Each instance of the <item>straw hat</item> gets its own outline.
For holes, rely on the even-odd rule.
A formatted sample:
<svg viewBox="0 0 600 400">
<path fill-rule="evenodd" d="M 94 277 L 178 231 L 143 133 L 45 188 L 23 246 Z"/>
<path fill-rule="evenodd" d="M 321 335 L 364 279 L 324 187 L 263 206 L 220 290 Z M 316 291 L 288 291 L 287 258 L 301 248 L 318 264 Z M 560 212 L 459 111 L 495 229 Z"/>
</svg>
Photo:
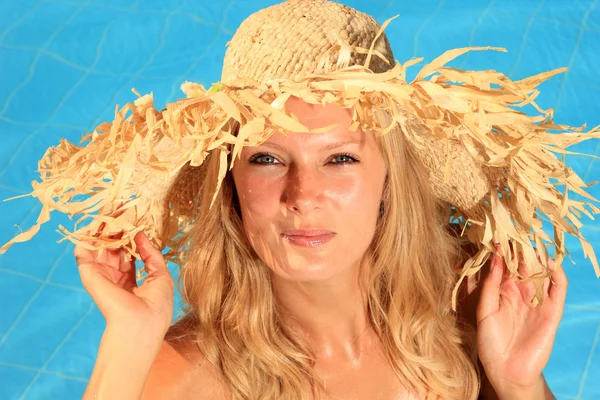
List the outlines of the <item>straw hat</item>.
<svg viewBox="0 0 600 400">
<path fill-rule="evenodd" d="M 0 248 L 1 254 L 16 242 L 28 241 L 50 217 L 51 209 L 73 216 L 82 215 L 71 231 L 61 225 L 58 231 L 71 241 L 90 240 L 89 228 L 100 249 L 122 247 L 137 257 L 133 236 L 142 229 L 166 254 L 167 259 L 183 265 L 186 257 L 181 235 L 193 222 L 198 174 L 193 173 L 211 151 L 219 151 L 220 166 L 218 191 L 222 180 L 243 146 L 260 144 L 276 131 L 310 131 L 283 107 L 289 96 L 297 96 L 310 103 L 334 103 L 354 109 L 352 127 L 384 135 L 397 125 L 427 169 L 434 195 L 446 202 L 454 220 L 462 220 L 463 232 L 479 250 L 463 267 L 460 280 L 482 267 L 498 242 L 507 255 L 510 247 L 523 255 L 528 266 L 541 276 L 548 272 L 546 246 L 556 245 L 556 263 L 561 264 L 565 251 L 564 232 L 577 236 L 599 277 L 600 270 L 591 245 L 580 235 L 580 215 L 600 212 L 591 202 L 599 202 L 585 192 L 586 183 L 552 152 L 575 154 L 564 150 L 569 146 L 600 135 L 598 127 L 584 134 L 583 129 L 553 123 L 553 110 L 542 110 L 535 104 L 538 84 L 567 69 L 557 69 L 514 82 L 496 70 L 464 71 L 444 66 L 447 62 L 471 50 L 507 51 L 501 48 L 475 47 L 449 50 L 422 68 L 413 82 L 406 82 L 406 68 L 421 61 L 417 58 L 402 64 L 395 61 L 384 30 L 393 17 L 380 26 L 371 16 L 329 0 L 291 0 L 258 11 L 244 20 L 229 43 L 223 65 L 222 80 L 207 90 L 198 83 L 185 82 L 181 87 L 187 97 L 169 104 L 160 112 L 153 107 L 152 93 L 140 97 L 117 111 L 113 123 L 103 123 L 83 139 L 90 141 L 81 147 L 62 139 L 58 146 L 49 148 L 39 163 L 41 182 L 33 182 L 33 191 L 29 195 L 38 198 L 43 205 L 37 224 Z M 394 118 L 391 126 L 379 126 L 372 115 L 384 109 Z M 541 213 L 555 226 L 553 240 L 542 229 Z M 531 103 L 540 115 L 528 116 L 516 109 Z M 569 190 L 589 198 L 590 203 L 568 199 Z M 516 258 L 507 267 L 518 275 Z M 78 226 L 84 219 L 92 219 L 87 227 Z M 556 188 L 564 184 L 564 194 Z"/>
</svg>

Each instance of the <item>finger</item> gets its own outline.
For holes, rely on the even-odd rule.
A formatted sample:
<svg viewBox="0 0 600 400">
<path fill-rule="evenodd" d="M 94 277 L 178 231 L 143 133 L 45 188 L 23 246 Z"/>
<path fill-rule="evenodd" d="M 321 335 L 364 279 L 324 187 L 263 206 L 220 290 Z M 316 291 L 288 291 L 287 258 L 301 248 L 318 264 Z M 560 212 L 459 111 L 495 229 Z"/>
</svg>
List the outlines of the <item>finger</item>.
<svg viewBox="0 0 600 400">
<path fill-rule="evenodd" d="M 517 286 L 519 290 L 524 301 L 528 303 L 531 302 L 535 295 L 535 285 L 533 281 L 517 281 Z M 523 279 L 527 279 L 531 276 L 528 266 L 527 266 L 522 253 L 519 253 L 519 258 L 518 271 L 522 278 Z"/>
<path fill-rule="evenodd" d="M 83 239 L 79 240 L 74 250 L 74 254 L 77 262 L 81 265 L 83 263 L 96 263 L 106 265 L 119 270 L 120 264 L 120 249 L 114 249 L 106 248 L 97 249 L 102 241 L 93 239 L 99 236 L 99 231 L 95 231 L 91 229 L 87 229 L 82 232 Z M 124 233 L 120 232 L 120 233 L 108 236 L 109 239 L 120 239 Z"/>
<path fill-rule="evenodd" d="M 109 265 L 117 269 L 119 268 L 120 260 L 120 249 L 116 248 L 102 248 L 99 252 L 96 259 L 97 262 Z M 123 235 L 123 231 L 106 235 L 106 233 L 112 233 L 110 232 L 104 232 L 107 226 L 107 222 L 101 222 L 96 232 L 91 236 L 99 238 L 103 236 L 103 235 L 109 239 L 121 239 Z M 122 202 L 117 202 L 113 218 L 117 218 L 125 212 L 125 210 L 120 210 L 124 203 Z M 106 206 L 110 207 L 111 205 Z"/>
<path fill-rule="evenodd" d="M 119 269 L 119 248 L 114 248 L 102 247 L 101 248 L 102 244 L 107 245 L 107 240 L 99 240 L 90 242 L 96 247 L 100 247 L 97 250 L 91 250 L 95 262 L 101 264 L 109 266 L 115 269 Z M 119 235 L 112 235 L 107 238 L 112 239 Z"/>
<path fill-rule="evenodd" d="M 500 299 L 501 285 L 503 278 L 503 260 L 497 253 L 492 256 L 491 270 L 483 282 L 479 302 L 477 308 L 478 321 L 480 321 L 489 315 L 497 311 L 500 306 Z"/>
<path fill-rule="evenodd" d="M 548 256 L 548 266 L 549 267 L 544 270 L 544 275 L 546 276 L 544 279 L 544 297 L 548 297 L 550 286 L 550 275 L 553 270 L 554 272 L 554 261 L 552 257 Z"/>
<path fill-rule="evenodd" d="M 94 254 L 95 252 L 89 249 L 78 243 L 75 247 L 74 250 L 74 255 L 78 266 L 80 266 L 85 263 L 95 262 L 95 256 Z"/>
<path fill-rule="evenodd" d="M 97 256 L 97 251 L 91 249 L 87 246 L 82 243 L 84 241 L 79 241 L 76 245 L 74 249 L 74 255 L 76 259 L 78 265 L 89 262 L 96 262 Z M 88 244 L 92 246 L 97 246 L 98 243 L 95 241 L 88 241 Z M 92 231 L 87 230 L 83 232 L 83 235 L 90 236 Z"/>
<path fill-rule="evenodd" d="M 117 269 L 121 270 L 121 261 L 122 257 L 121 253 L 122 247 L 118 248 L 105 248 L 104 251 L 107 256 L 103 256 L 103 262 Z M 108 239 L 114 240 L 118 240 L 122 238 L 124 232 L 119 232 L 119 233 L 108 236 Z"/>
<path fill-rule="evenodd" d="M 564 304 L 566 298 L 566 294 L 568 285 L 568 280 L 563 268 L 561 265 L 554 263 L 554 270 L 551 276 L 552 282 L 550 286 L 549 293 L 549 297 L 554 303 L 559 304 Z"/>
<path fill-rule="evenodd" d="M 500 256 L 500 265 L 502 270 L 501 293 L 510 294 L 511 298 L 517 296 L 521 296 L 520 290 L 517 285 L 517 279 L 516 275 L 512 274 L 510 268 L 509 270 L 508 262 L 500 245 L 497 245 L 497 250 Z M 510 261 L 514 259 L 514 253 L 512 248 L 509 244 Z"/>
<path fill-rule="evenodd" d="M 550 277 L 548 276 L 544 278 L 543 277 L 542 287 L 544 298 L 548 298 L 548 291 L 550 284 Z M 534 248 L 535 252 L 538 262 L 542 265 L 544 264 L 538 248 Z M 549 269 L 553 271 L 553 259 L 549 256 L 547 256 L 548 261 L 547 264 Z M 543 275 L 547 275 L 548 270 L 545 270 Z M 547 254 L 545 250 L 544 249 L 543 254 Z"/>
<path fill-rule="evenodd" d="M 135 257 L 128 252 L 128 251 L 123 248 L 120 249 L 119 258 L 119 270 L 122 272 L 128 272 L 132 270 L 132 269 L 135 270 Z"/>
<path fill-rule="evenodd" d="M 505 262 L 508 266 L 508 261 L 506 260 L 511 260 L 511 262 L 514 258 L 514 255 L 513 250 L 509 242 L 508 250 L 509 248 L 509 255 L 508 259 L 504 253 L 504 250 L 503 250 L 498 243 L 496 246 L 496 250 L 501 258 L 501 263 L 503 267 Z M 511 280 L 514 280 L 514 276 L 511 273 L 508 267 L 507 267 L 508 268 L 502 268 L 504 277 Z"/>
<path fill-rule="evenodd" d="M 136 243 L 140 256 L 146 267 L 149 277 L 168 274 L 168 272 L 164 258 L 161 252 L 152 244 L 143 231 L 136 234 L 134 239 Z"/>
<path fill-rule="evenodd" d="M 519 276 L 520 274 L 523 279 L 526 279 L 530 277 L 530 272 L 524 260 L 524 256 L 523 253 L 519 253 L 519 261 L 518 268 Z"/>
</svg>

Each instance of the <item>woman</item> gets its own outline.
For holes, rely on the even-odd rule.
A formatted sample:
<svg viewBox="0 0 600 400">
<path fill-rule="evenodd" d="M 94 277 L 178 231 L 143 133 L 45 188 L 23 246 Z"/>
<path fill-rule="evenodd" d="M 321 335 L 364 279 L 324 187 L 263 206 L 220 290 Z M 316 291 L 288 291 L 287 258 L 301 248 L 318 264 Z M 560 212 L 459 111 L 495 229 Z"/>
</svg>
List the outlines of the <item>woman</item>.
<svg viewBox="0 0 600 400">
<path fill-rule="evenodd" d="M 333 105 L 312 105 L 292 96 L 284 106 L 310 129 L 338 124 L 325 133 L 278 133 L 259 146 L 246 146 L 217 194 L 216 207 L 209 208 L 219 171 L 218 154 L 212 153 L 201 167 L 190 167 L 181 173 L 198 175 L 199 220 L 190 233 L 190 258 L 181 272 L 181 294 L 187 313 L 171 328 L 173 282 L 160 252 L 140 233 L 135 239 L 150 276 L 140 287 L 135 286 L 135 265 L 119 260 L 119 252 L 111 251 L 101 256 L 78 245 L 75 250 L 82 280 L 108 322 L 85 398 L 154 399 L 288 398 L 391 399 L 438 397 L 445 399 L 475 399 L 479 393 L 479 378 L 472 351 L 475 347 L 489 385 L 482 388 L 482 398 L 519 399 L 552 399 L 541 373 L 548 360 L 564 304 L 567 280 L 560 266 L 545 283 L 545 300 L 534 309 L 529 302 L 535 292 L 532 282 L 518 284 L 514 278 L 503 276 L 503 259 L 494 255 L 489 272 L 479 287 L 476 320 L 470 321 L 477 330 L 476 342 L 469 343 L 468 332 L 450 308 L 451 291 L 456 281 L 453 268 L 462 257 L 457 239 L 445 228 L 446 216 L 430 192 L 424 168 L 398 131 L 377 137 L 371 133 L 350 130 L 350 110 Z M 519 271 L 527 277 L 527 267 L 522 261 Z"/>
<path fill-rule="evenodd" d="M 383 29 L 372 17 L 328 0 L 290 0 L 252 14 L 239 27 L 227 48 L 221 83 L 208 90 L 187 81 L 182 87 L 187 97 L 157 112 L 149 94 L 120 109 L 112 123 L 101 124 L 82 147 L 65 141 L 45 154 L 33 194 L 44 204 L 36 225 L 0 247 L 0 254 L 15 243 L 31 239 L 53 210 L 93 219 L 87 227 L 63 234 L 78 244 L 75 251 L 82 281 L 108 322 L 85 398 L 103 399 L 231 399 L 388 399 L 411 398 L 474 399 L 479 395 L 511 400 L 552 398 L 542 376 L 562 313 L 567 282 L 560 265 L 564 254 L 564 231 L 574 234 L 590 249 L 577 228 L 584 202 L 566 198 L 555 185 L 585 194 L 583 181 L 551 153 L 600 134 L 582 134 L 577 127 L 565 134 L 548 133 L 567 126 L 554 124 L 551 110 L 530 118 L 514 108 L 535 103 L 536 87 L 559 70 L 516 81 L 494 71 L 461 71 L 444 65 L 470 49 L 449 50 L 421 69 L 414 81 L 407 83 L 405 69 L 419 60 L 396 64 Z M 174 285 L 164 259 L 179 263 L 184 316 L 171 328 Z M 540 209 L 553 225 L 557 267 L 546 254 L 547 235 L 541 231 Z M 150 276 L 138 288 L 135 266 L 122 255 L 141 257 Z M 450 218 L 463 217 L 461 235 L 447 224 Z M 487 265 L 495 245 L 519 255 L 495 255 Z M 466 290 L 454 314 L 456 287 Z"/>
</svg>

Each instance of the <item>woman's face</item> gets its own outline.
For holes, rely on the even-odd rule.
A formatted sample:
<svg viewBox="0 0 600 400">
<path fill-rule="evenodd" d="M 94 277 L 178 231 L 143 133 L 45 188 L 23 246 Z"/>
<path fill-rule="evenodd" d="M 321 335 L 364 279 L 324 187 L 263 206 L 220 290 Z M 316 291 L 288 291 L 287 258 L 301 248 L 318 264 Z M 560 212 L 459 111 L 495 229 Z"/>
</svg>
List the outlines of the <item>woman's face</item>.
<svg viewBox="0 0 600 400">
<path fill-rule="evenodd" d="M 312 105 L 292 96 L 285 107 L 295 114 L 304 125 L 312 129 L 337 123 L 340 125 L 325 133 L 292 132 L 287 136 L 278 132 L 260 146 L 244 148 L 239 159 L 234 162 L 233 177 L 239 200 L 244 230 L 255 251 L 274 273 L 285 279 L 297 281 L 324 280 L 341 273 L 345 270 L 359 264 L 368 249 L 374 235 L 386 173 L 384 161 L 373 134 L 349 131 L 350 111 L 335 105 Z"/>
</svg>

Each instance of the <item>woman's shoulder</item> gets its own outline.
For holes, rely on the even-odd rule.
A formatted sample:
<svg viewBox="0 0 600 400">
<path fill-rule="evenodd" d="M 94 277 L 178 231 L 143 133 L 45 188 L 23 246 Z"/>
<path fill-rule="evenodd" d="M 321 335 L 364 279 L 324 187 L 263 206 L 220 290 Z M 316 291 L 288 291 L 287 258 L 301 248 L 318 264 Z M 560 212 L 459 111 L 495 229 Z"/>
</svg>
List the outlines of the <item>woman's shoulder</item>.
<svg viewBox="0 0 600 400">
<path fill-rule="evenodd" d="M 144 400 L 163 400 L 175 399 L 179 400 L 192 399 L 198 400 L 207 399 L 226 399 L 230 397 L 217 369 L 203 356 L 195 342 L 193 332 L 183 332 L 184 328 L 179 322 L 171 327 L 167 333 L 147 379 L 142 398 Z"/>
</svg>

